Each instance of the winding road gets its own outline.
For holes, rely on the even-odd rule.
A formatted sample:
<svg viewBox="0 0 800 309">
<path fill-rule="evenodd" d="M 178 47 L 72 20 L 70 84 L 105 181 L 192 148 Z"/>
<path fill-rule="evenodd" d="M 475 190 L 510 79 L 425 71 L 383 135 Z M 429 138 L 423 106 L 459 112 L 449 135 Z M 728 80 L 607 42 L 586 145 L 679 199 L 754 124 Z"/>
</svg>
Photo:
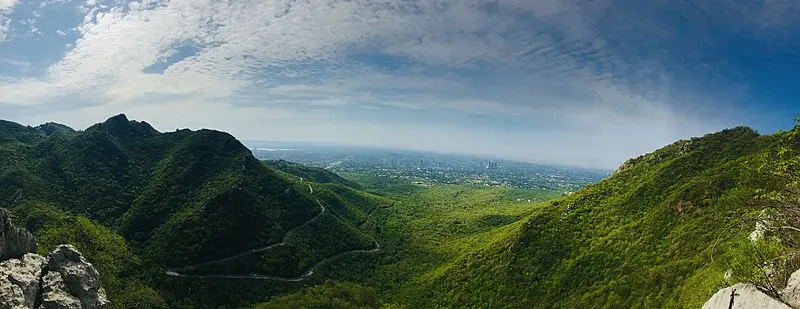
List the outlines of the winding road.
<svg viewBox="0 0 800 309">
<path fill-rule="evenodd" d="M 290 229 L 284 236 L 280 242 L 271 244 L 266 246 L 245 251 L 235 255 L 211 261 L 191 265 L 180 268 L 168 268 L 167 273 L 173 272 L 172 273 L 191 270 L 211 265 L 232 261 L 247 256 L 269 250 L 273 248 L 285 245 L 290 236 L 299 229 L 306 226 L 316 220 L 324 214 L 326 209 L 317 198 L 317 202 L 321 209 L 320 213 L 319 213 L 302 224 Z"/>
<path fill-rule="evenodd" d="M 273 280 L 287 282 L 300 282 L 310 277 L 319 266 L 328 261 L 350 253 L 372 253 L 380 251 L 380 246 L 378 242 L 374 240 L 374 248 L 369 250 L 363 249 L 357 249 L 338 253 L 334 255 L 324 258 L 315 264 L 298 277 L 285 277 L 268 275 L 250 274 L 211 274 L 207 275 L 199 274 L 183 274 L 173 271 L 167 271 L 166 274 L 173 277 L 190 278 L 210 278 L 233 279 Z"/>
<path fill-rule="evenodd" d="M 250 274 L 210 274 L 206 275 L 200 274 L 186 274 L 181 272 L 188 271 L 211 265 L 223 263 L 239 259 L 243 257 L 266 251 L 286 244 L 290 236 L 299 229 L 308 225 L 322 216 L 327 211 L 318 199 L 315 199 L 321 210 L 319 213 L 305 222 L 287 231 L 283 238 L 280 242 L 242 252 L 238 254 L 216 260 L 190 265 L 180 268 L 167 268 L 165 274 L 172 277 L 191 278 L 208 278 L 241 279 L 272 280 L 287 282 L 299 282 L 311 276 L 316 268 L 325 262 L 346 254 L 353 253 L 372 253 L 380 251 L 380 244 L 374 240 L 374 248 L 368 250 L 364 249 L 358 249 L 341 252 L 327 257 L 319 261 L 298 277 L 285 277 L 268 275 Z M 313 194 L 313 186 L 307 185 L 311 194 Z"/>
</svg>

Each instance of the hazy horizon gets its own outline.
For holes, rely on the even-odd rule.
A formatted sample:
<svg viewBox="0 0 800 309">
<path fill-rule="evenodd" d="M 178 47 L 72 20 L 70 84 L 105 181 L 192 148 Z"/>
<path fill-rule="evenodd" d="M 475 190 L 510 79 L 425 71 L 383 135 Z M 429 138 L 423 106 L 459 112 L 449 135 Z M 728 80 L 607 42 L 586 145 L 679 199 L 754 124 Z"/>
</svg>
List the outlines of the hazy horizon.
<svg viewBox="0 0 800 309">
<path fill-rule="evenodd" d="M 297 146 L 330 147 L 355 148 L 389 151 L 398 151 L 421 152 L 433 154 L 465 156 L 469 156 L 479 158 L 523 162 L 536 164 L 600 170 L 607 171 L 613 171 L 629 159 L 643 155 L 678 141 L 679 140 L 672 141 L 667 144 L 657 146 L 649 151 L 634 155 L 623 160 L 616 165 L 607 167 L 588 164 L 581 164 L 565 163 L 553 161 L 543 161 L 530 156 L 523 156 L 517 157 L 503 153 L 492 152 L 493 149 L 482 148 L 480 152 L 450 151 L 434 148 L 419 148 L 405 147 L 401 145 L 389 144 L 384 145 L 376 144 L 363 144 L 342 142 L 320 141 L 282 140 L 270 140 L 244 139 L 231 132 L 221 130 L 232 135 L 244 145 L 247 147 L 253 146 L 252 143 L 263 143 L 268 144 L 273 143 Z M 203 129 L 220 130 L 220 129 L 205 127 L 190 128 L 186 127 L 178 127 L 166 129 L 160 128 L 156 125 L 144 119 L 136 119 L 125 116 L 131 121 L 141 121 L 146 122 L 160 132 L 169 132 L 181 129 L 199 130 Z M 66 125 L 75 130 L 84 131 L 91 125 L 84 127 L 75 127 L 68 124 L 56 121 L 48 121 L 41 123 L 21 123 L 19 124 L 35 127 L 48 122 Z M 101 123 L 108 119 L 104 119 L 93 124 Z M 701 136 L 690 136 L 685 139 Z M 758 132 L 762 135 L 766 132 Z"/>
<path fill-rule="evenodd" d="M 81 129 L 121 113 L 162 130 L 210 128 L 229 132 L 241 140 L 291 140 L 499 156 L 524 161 L 612 169 L 627 160 L 673 142 L 743 124 L 766 134 L 792 127 L 799 90 L 794 84 L 800 65 L 800 1 L 590 1 L 525 0 L 412 2 L 384 0 L 316 1 L 82 0 L 0 0 L 0 118 L 30 125 L 53 121 Z"/>
</svg>

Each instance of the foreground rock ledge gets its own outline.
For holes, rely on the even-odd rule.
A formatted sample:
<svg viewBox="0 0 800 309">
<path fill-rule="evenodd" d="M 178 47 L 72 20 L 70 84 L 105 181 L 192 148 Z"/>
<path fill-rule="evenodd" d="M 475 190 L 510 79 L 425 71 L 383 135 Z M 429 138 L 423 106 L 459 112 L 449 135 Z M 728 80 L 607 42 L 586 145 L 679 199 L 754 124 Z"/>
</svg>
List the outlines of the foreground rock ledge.
<svg viewBox="0 0 800 309">
<path fill-rule="evenodd" d="M 710 299 L 703 305 L 702 309 L 748 309 L 752 308 L 769 309 L 793 309 L 781 301 L 770 296 L 755 287 L 751 284 L 740 283 L 730 287 L 720 290 Z"/>
<path fill-rule="evenodd" d="M 49 253 L 47 258 L 31 253 L 26 254 L 20 259 L 11 259 L 0 262 L 0 309 L 104 309 L 110 307 L 105 292 L 100 285 L 99 274 L 92 264 L 88 262 L 76 248 L 71 245 L 60 245 L 53 251 Z"/>
</svg>

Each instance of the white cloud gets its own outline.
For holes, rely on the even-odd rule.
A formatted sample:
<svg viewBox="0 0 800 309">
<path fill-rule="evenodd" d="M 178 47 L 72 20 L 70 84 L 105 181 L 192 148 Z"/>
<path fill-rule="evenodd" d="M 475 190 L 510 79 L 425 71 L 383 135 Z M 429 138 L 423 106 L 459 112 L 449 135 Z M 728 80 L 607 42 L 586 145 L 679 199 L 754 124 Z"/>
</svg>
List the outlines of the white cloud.
<svg viewBox="0 0 800 309">
<path fill-rule="evenodd" d="M 513 27 L 513 23 L 503 16 L 491 17 L 467 4 L 445 3 L 409 8 L 387 3 L 360 1 L 322 5 L 300 1 L 290 5 L 275 1 L 256 3 L 227 3 L 216 1 L 173 1 L 162 4 L 154 1 L 145 3 L 133 2 L 127 7 L 118 7 L 105 12 L 93 8 L 79 27 L 82 37 L 62 60 L 49 69 L 45 80 L 76 92 L 119 86 L 141 78 L 153 80 L 154 76 L 142 77 L 142 69 L 171 53 L 177 45 L 188 43 L 200 46 L 198 54 L 172 65 L 159 77 L 188 86 L 171 85 L 170 90 L 184 89 L 193 94 L 198 83 L 212 85 L 225 84 L 216 94 L 230 95 L 251 85 L 264 68 L 299 66 L 305 62 L 327 61 L 335 65 L 349 49 L 365 47 L 382 42 L 392 42 L 385 49 L 388 53 L 433 65 L 472 65 L 477 61 L 518 65 L 523 59 L 514 54 L 516 48 L 520 52 L 539 46 L 552 46 L 555 42 L 548 36 L 519 37 L 511 41 L 501 35 Z M 570 59 L 562 57 L 536 57 L 532 67 L 552 66 L 560 68 L 569 64 Z M 128 92 L 110 91 L 120 98 L 134 100 L 139 92 L 162 91 L 148 88 L 151 83 Z M 547 9 L 536 16 L 549 16 L 562 11 Z M 317 73 L 302 69 L 293 73 L 302 75 Z M 415 14 L 407 12 L 414 10 L 430 13 Z"/>
<path fill-rule="evenodd" d="M 0 0 L 0 43 L 2 43 L 6 38 L 10 29 L 11 20 L 10 16 L 9 16 L 15 5 L 17 4 L 18 0 Z"/>
<path fill-rule="evenodd" d="M 28 106 L 50 101 L 72 90 L 59 86 L 59 85 L 33 79 L 18 79 L 13 81 L 4 83 L 0 79 L 0 102 L 4 102 L 8 104 L 23 106 Z"/>
<path fill-rule="evenodd" d="M 17 4 L 18 0 L 0 0 L 0 12 L 4 12 L 9 11 Z"/>
<path fill-rule="evenodd" d="M 578 145 L 625 150 L 609 151 L 602 160 L 620 161 L 644 148 L 718 127 L 679 113 L 673 103 L 688 98 L 704 103 L 713 100 L 689 91 L 676 91 L 669 68 L 653 57 L 631 57 L 613 48 L 602 33 L 601 19 L 616 9 L 607 1 L 502 0 L 496 4 L 478 0 L 420 1 L 362 0 L 345 1 L 224 1 L 206 0 L 125 1 L 113 8 L 95 0 L 82 1 L 83 21 L 73 29 L 81 38 L 69 44 L 67 53 L 40 76 L 24 76 L 0 81 L 0 106 L 39 110 L 57 105 L 58 113 L 29 115 L 27 119 L 74 121 L 83 125 L 126 110 L 135 118 L 166 124 L 194 126 L 226 126 L 242 134 L 262 133 L 265 119 L 296 123 L 312 114 L 330 115 L 354 106 L 457 112 L 472 116 L 502 117 L 560 124 L 571 129 L 546 133 L 518 132 L 508 135 L 554 147 L 545 153 L 527 146 L 502 146 L 486 134 L 469 135 L 513 153 L 557 159 L 572 156 L 575 163 L 590 155 L 578 152 Z M 441 142 L 468 130 L 429 124 L 431 140 L 412 141 L 420 132 L 396 139 L 420 148 L 446 144 L 448 148 L 477 151 L 481 148 Z M 353 124 L 340 132 L 319 127 L 313 137 L 359 140 Z M 411 123 L 380 130 L 377 123 L 364 123 L 372 134 L 363 139 L 377 143 L 383 142 L 375 132 L 393 133 L 417 126 Z M 8 13 L 16 1 L 0 0 L 0 42 L 4 32 L 4 4 Z M 168 65 L 161 74 L 148 74 L 143 71 L 154 64 Z M 71 95 L 87 99 L 80 108 L 67 106 Z M 167 117 L 169 111 L 184 117 Z M 609 140 L 613 136 L 628 136 L 624 139 Z M 294 138 L 312 138 L 298 133 Z M 582 130 L 586 138 L 572 132 Z M 69 33 L 59 30 L 60 38 Z"/>
</svg>

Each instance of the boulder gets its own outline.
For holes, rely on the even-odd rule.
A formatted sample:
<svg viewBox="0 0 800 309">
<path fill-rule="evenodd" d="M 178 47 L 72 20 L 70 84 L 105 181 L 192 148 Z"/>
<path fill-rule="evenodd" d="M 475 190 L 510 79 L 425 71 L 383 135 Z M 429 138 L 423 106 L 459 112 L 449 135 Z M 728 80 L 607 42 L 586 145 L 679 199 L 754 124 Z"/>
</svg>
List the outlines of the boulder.
<svg viewBox="0 0 800 309">
<path fill-rule="evenodd" d="M 793 272 L 788 280 L 785 288 L 781 292 L 781 299 L 786 303 L 791 306 L 796 308 L 800 308 L 800 270 Z"/>
<path fill-rule="evenodd" d="M 12 224 L 10 214 L 6 208 L 0 208 L 0 261 L 2 261 L 13 258 L 18 259 L 27 253 L 32 253 L 36 251 L 36 244 L 33 235 L 23 228 L 18 227 Z"/>
<path fill-rule="evenodd" d="M 703 305 L 702 309 L 748 309 L 752 308 L 769 309 L 792 309 L 791 307 L 779 300 L 772 297 L 758 289 L 752 284 L 739 283 L 733 286 L 719 290 L 716 294 Z"/>
<path fill-rule="evenodd" d="M 46 262 L 44 258 L 35 254 L 28 253 L 21 259 L 13 259 L 0 262 L 0 309 L 10 309 L 33 308 L 39 291 L 39 286 L 42 269 Z"/>
<path fill-rule="evenodd" d="M 66 285 L 67 291 L 62 291 L 78 298 L 84 309 L 108 308 L 109 304 L 105 292 L 100 285 L 99 273 L 78 251 L 73 245 L 60 245 L 57 249 L 51 252 L 48 256 L 48 260 L 47 269 L 48 273 L 58 272 Z"/>
<path fill-rule="evenodd" d="M 100 287 L 99 274 L 95 268 L 72 245 L 61 245 L 46 258 L 32 253 L 25 254 L 21 259 L 10 259 L 0 262 L 0 309 L 34 309 L 38 299 L 40 303 L 38 309 L 105 309 L 110 307 L 104 290 Z"/>
<path fill-rule="evenodd" d="M 99 272 L 82 255 L 73 245 L 60 245 L 45 258 L 32 252 L 36 252 L 36 245 L 33 235 L 24 229 L 12 225 L 9 211 L 0 207 L 0 309 L 34 309 L 38 300 L 42 300 L 39 309 L 62 308 L 93 309 L 107 309 L 109 305 L 105 292 L 100 285 Z"/>
<path fill-rule="evenodd" d="M 76 297 L 69 293 L 69 290 L 63 277 L 59 272 L 51 271 L 46 274 L 42 279 L 42 302 L 39 309 L 82 309 L 81 301 Z"/>
</svg>

